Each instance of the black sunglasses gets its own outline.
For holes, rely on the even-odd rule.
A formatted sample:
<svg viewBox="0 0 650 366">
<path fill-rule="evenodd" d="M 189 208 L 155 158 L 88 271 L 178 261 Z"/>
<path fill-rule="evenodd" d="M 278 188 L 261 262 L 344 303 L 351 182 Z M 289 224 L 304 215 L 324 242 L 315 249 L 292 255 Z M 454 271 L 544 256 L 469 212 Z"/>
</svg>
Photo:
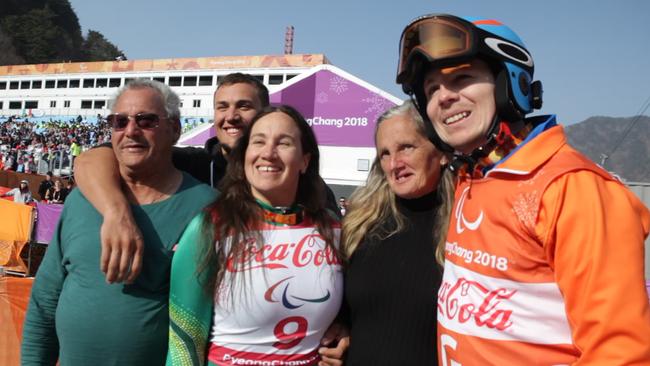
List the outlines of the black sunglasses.
<svg viewBox="0 0 650 366">
<path fill-rule="evenodd" d="M 123 114 L 115 113 L 107 116 L 106 119 L 111 128 L 115 130 L 122 130 L 126 128 L 129 122 L 129 118 L 133 118 L 136 124 L 139 128 L 146 129 L 152 129 L 158 127 L 161 117 L 154 113 L 139 113 L 135 115 L 131 116 Z"/>
</svg>

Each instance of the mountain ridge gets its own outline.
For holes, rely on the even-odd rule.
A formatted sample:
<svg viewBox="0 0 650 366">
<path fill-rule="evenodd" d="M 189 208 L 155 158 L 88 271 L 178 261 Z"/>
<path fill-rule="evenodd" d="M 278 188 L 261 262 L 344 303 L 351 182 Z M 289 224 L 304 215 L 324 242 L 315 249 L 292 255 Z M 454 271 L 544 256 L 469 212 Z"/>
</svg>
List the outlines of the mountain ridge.
<svg viewBox="0 0 650 366">
<path fill-rule="evenodd" d="M 632 117 L 618 117 L 594 116 L 575 124 L 564 126 L 569 143 L 596 163 L 600 164 L 604 163 L 604 168 L 620 177 L 625 181 L 632 182 L 650 182 L 650 116 L 641 115 Z"/>
<path fill-rule="evenodd" d="M 43 63 L 114 60 L 119 57 L 125 59 L 124 53 L 97 31 L 89 29 L 85 37 L 82 33 L 79 21 L 75 11 L 68 0 L 2 0 L 2 6 L 0 10 L 0 50 L 0 65 L 38 64 Z"/>
</svg>

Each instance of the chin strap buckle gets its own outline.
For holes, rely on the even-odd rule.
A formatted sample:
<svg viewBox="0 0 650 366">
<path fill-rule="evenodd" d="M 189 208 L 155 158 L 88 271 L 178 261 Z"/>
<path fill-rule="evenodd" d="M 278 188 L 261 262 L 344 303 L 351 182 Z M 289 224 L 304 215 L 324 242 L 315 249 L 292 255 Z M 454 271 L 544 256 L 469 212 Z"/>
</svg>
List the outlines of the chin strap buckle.
<svg viewBox="0 0 650 366">
<path fill-rule="evenodd" d="M 494 139 L 496 142 L 496 146 L 503 146 L 512 141 L 512 133 L 510 128 L 508 124 L 504 122 L 501 122 L 499 128 L 498 132 L 494 135 Z"/>
<path fill-rule="evenodd" d="M 449 166 L 450 170 L 453 172 L 458 172 L 462 167 L 466 167 L 466 171 L 472 176 L 477 175 L 482 175 L 483 171 L 474 171 L 478 168 L 485 167 L 479 163 L 498 147 L 508 146 L 515 143 L 514 142 L 509 124 L 506 122 L 501 122 L 497 124 L 497 131 L 490 134 L 487 143 L 475 149 L 469 154 L 455 153 Z"/>
</svg>

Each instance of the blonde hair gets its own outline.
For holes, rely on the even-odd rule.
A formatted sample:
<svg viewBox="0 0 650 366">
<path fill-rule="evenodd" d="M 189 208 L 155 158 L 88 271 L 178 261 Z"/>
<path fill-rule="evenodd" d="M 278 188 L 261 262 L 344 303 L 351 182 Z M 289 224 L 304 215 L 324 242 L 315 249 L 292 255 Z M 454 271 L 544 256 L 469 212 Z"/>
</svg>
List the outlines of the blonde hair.
<svg viewBox="0 0 650 366">
<path fill-rule="evenodd" d="M 345 258 L 349 259 L 360 244 L 366 238 L 372 238 L 382 240 L 403 231 L 408 224 L 404 215 L 399 212 L 395 193 L 391 190 L 380 164 L 379 156 L 376 156 L 371 167 L 365 186 L 357 188 L 350 198 L 347 212 L 342 225 L 342 252 Z M 436 200 L 437 204 L 433 228 L 433 235 L 436 260 L 441 266 L 444 262 L 444 249 L 450 213 L 454 198 L 454 190 L 453 175 L 448 169 L 444 169 L 440 177 L 436 191 Z M 379 125 L 384 121 L 396 116 L 405 115 L 411 118 L 419 134 L 426 136 L 424 122 L 410 100 L 403 104 L 392 108 L 385 112 L 378 118 L 375 131 L 375 143 Z M 388 225 L 392 220 L 395 225 Z"/>
</svg>

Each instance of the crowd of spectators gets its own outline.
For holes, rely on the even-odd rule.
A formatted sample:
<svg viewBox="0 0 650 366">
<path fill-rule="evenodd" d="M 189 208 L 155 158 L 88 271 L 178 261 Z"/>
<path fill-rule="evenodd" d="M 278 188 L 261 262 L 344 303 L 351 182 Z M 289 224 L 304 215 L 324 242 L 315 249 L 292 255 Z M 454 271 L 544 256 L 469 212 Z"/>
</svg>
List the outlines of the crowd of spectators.
<svg viewBox="0 0 650 366">
<path fill-rule="evenodd" d="M 54 177 L 52 172 L 48 171 L 45 176 L 45 179 L 40 182 L 38 190 L 39 196 L 43 202 L 61 204 L 63 204 L 68 194 L 74 187 L 74 181 L 72 177 L 68 177 L 68 179 L 64 180 Z"/>
<path fill-rule="evenodd" d="M 99 116 L 97 123 L 87 123 L 80 117 L 67 120 L 62 119 L 34 122 L 30 121 L 29 118 L 16 118 L 10 117 L 5 120 L 0 120 L 0 169 L 26 173 L 35 173 L 51 170 L 55 167 L 63 168 L 71 166 L 72 159 L 71 155 L 76 151 L 85 150 L 95 145 L 110 141 L 110 129 L 104 119 Z"/>
<path fill-rule="evenodd" d="M 9 170 L 21 173 L 43 174 L 47 172 L 46 179 L 42 181 L 38 191 L 41 201 L 51 203 L 63 203 L 67 194 L 75 184 L 72 178 L 60 180 L 52 175 L 52 170 L 60 169 L 59 175 L 73 175 L 73 160 L 79 153 L 97 145 L 110 141 L 110 128 L 102 116 L 98 115 L 92 123 L 88 122 L 81 117 L 73 118 L 49 118 L 45 120 L 36 120 L 24 117 L 0 117 L 0 170 Z M 184 131 L 193 129 L 205 123 L 203 119 L 186 119 L 184 125 Z M 56 189 L 55 184 L 58 180 L 60 189 Z"/>
</svg>

